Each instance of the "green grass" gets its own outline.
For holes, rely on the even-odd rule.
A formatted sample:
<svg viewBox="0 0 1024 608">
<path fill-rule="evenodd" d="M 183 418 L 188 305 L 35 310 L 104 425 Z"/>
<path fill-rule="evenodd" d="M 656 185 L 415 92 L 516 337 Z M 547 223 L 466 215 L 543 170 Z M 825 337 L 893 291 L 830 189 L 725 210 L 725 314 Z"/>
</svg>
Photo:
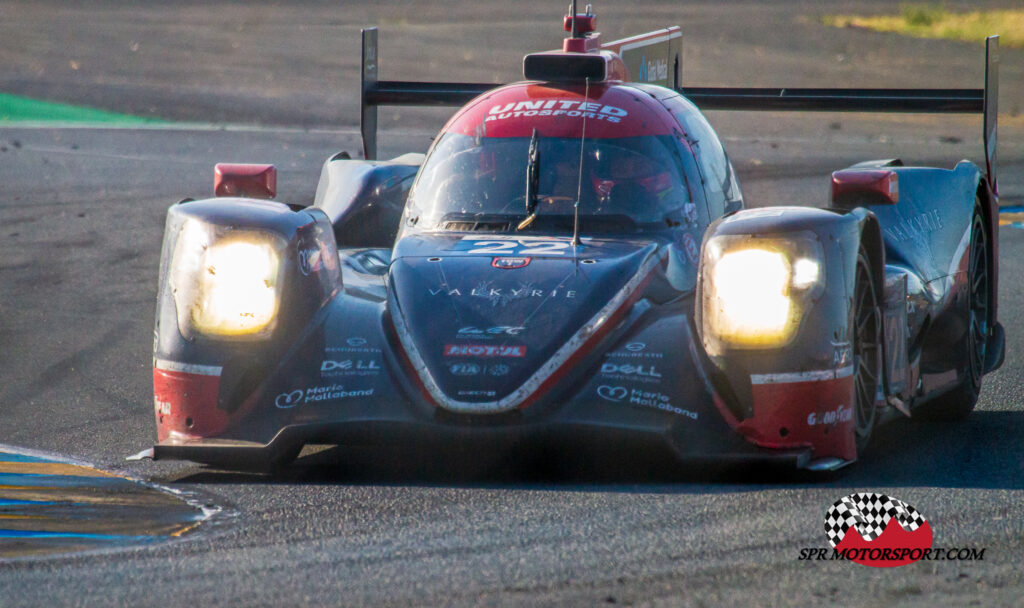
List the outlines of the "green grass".
<svg viewBox="0 0 1024 608">
<path fill-rule="evenodd" d="M 1000 34 L 1000 46 L 1024 49 L 1024 9 L 977 11 L 962 13 L 951 12 L 936 4 L 903 4 L 899 15 L 867 16 L 845 15 L 834 15 L 823 17 L 824 24 L 836 27 L 858 27 L 884 32 L 890 32 L 922 38 L 938 38 L 980 43 L 989 35 Z"/>
<path fill-rule="evenodd" d="M 48 123 L 53 122 L 83 124 L 99 124 L 115 126 L 131 126 L 145 124 L 162 124 L 167 121 L 139 117 L 131 115 L 109 112 L 93 108 L 43 101 L 4 93 L 0 93 L 0 124 L 21 123 Z"/>
</svg>

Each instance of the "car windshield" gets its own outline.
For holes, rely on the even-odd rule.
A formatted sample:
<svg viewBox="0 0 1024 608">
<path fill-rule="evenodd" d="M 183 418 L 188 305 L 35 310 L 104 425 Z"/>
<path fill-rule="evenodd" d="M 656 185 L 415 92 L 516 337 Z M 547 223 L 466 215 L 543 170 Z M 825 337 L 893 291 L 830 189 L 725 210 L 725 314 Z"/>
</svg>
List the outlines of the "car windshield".
<svg viewBox="0 0 1024 608">
<path fill-rule="evenodd" d="M 666 218 L 678 213 L 690 199 L 682 166 L 680 150 L 673 137 L 647 135 L 642 137 L 588 140 L 583 144 L 582 177 L 580 181 L 580 138 L 538 138 L 540 179 L 537 195 L 537 220 L 571 220 L 575 200 L 579 191 L 581 217 L 588 218 L 588 225 L 640 229 L 656 223 L 663 229 Z M 409 199 L 409 216 L 421 229 L 467 229 L 472 222 L 495 222 L 499 229 L 506 222 L 526 216 L 526 178 L 530 138 L 477 138 L 449 132 L 442 136 L 425 162 Z M 550 227 L 557 224 L 541 221 L 538 225 Z"/>
</svg>

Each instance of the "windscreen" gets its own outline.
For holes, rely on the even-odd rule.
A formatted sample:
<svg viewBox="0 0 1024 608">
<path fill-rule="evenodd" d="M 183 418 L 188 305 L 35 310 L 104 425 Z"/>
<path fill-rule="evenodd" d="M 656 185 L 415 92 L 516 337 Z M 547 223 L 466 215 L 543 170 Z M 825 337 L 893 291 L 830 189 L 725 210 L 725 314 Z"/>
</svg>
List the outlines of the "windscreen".
<svg viewBox="0 0 1024 608">
<path fill-rule="evenodd" d="M 665 226 L 666 219 L 678 216 L 691 199 L 682 167 L 684 154 L 673 137 L 647 135 L 633 138 L 591 139 L 582 144 L 582 169 L 581 173 L 581 141 L 577 138 L 539 138 L 539 186 L 537 194 L 537 218 L 541 227 L 563 226 L 571 219 L 578 192 L 580 203 L 580 216 L 589 220 L 589 228 L 635 230 Z M 442 137 L 424 163 L 409 199 L 409 216 L 420 229 L 465 229 L 468 222 L 513 222 L 526 216 L 526 182 L 530 138 L 477 138 L 448 132 Z"/>
</svg>

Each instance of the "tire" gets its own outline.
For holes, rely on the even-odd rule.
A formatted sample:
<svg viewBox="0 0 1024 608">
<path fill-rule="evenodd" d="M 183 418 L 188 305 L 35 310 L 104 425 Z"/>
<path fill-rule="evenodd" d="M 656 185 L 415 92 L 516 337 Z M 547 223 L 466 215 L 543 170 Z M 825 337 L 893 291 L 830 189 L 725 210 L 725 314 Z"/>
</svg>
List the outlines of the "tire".
<svg viewBox="0 0 1024 608">
<path fill-rule="evenodd" d="M 870 264 L 863 246 L 858 254 L 853 305 L 851 309 L 851 340 L 854 356 L 854 410 L 855 432 L 858 458 L 866 451 L 878 419 L 875 402 L 879 385 L 882 380 L 882 326 L 881 313 Z"/>
<path fill-rule="evenodd" d="M 964 346 L 966 351 L 962 357 L 966 362 L 962 384 L 937 398 L 922 409 L 922 418 L 929 420 L 950 421 L 962 420 L 972 412 L 979 397 L 985 363 L 989 324 L 990 298 L 990 284 L 991 276 L 988 263 L 989 241 L 979 203 L 977 199 L 971 224 L 970 258 L 968 272 L 968 331 Z"/>
</svg>

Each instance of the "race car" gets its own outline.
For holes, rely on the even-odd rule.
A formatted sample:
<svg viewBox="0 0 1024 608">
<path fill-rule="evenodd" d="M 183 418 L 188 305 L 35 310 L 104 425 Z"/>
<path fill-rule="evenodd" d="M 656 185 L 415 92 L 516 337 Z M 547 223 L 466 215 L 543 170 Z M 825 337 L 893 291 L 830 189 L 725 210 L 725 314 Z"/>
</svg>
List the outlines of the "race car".
<svg viewBox="0 0 1024 608">
<path fill-rule="evenodd" d="M 974 408 L 984 375 L 1002 365 L 1005 335 L 997 319 L 996 37 L 989 39 L 985 89 L 692 89 L 680 86 L 681 31 L 675 27 L 602 45 L 590 9 L 565 15 L 563 49 L 526 55 L 523 82 L 504 85 L 378 81 L 376 29 L 363 31 L 362 125 L 364 160 L 340 153 L 325 161 L 312 207 L 275 202 L 276 174 L 272 165 L 217 165 L 214 199 L 181 201 L 168 209 L 161 261 L 153 363 L 157 441 L 152 456 L 239 467 L 288 463 L 305 444 L 411 445 L 447 442 L 487 448 L 512 442 L 536 442 L 558 449 L 584 443 L 600 447 L 634 441 L 667 447 L 682 463 L 765 462 L 819 471 L 836 469 L 861 458 L 878 423 L 898 417 L 962 418 Z M 694 101 L 707 108 L 749 110 L 983 112 L 986 169 L 963 160 L 951 169 L 908 167 L 899 160 L 867 161 L 831 174 L 832 200 L 747 209 L 730 157 Z M 426 153 L 376 161 L 376 107 L 389 104 L 461 104 Z"/>
</svg>

